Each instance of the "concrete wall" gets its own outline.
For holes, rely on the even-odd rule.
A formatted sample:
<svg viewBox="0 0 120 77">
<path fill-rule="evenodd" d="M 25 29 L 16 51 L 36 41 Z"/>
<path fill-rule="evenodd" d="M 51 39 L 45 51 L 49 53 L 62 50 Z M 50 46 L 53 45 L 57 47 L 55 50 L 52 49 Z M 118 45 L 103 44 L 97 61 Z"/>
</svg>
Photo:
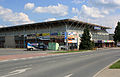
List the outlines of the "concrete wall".
<svg viewBox="0 0 120 77">
<path fill-rule="evenodd" d="M 15 46 L 15 41 L 14 36 L 5 36 L 5 40 L 4 47 L 7 48 L 15 48 L 16 44 Z"/>
</svg>

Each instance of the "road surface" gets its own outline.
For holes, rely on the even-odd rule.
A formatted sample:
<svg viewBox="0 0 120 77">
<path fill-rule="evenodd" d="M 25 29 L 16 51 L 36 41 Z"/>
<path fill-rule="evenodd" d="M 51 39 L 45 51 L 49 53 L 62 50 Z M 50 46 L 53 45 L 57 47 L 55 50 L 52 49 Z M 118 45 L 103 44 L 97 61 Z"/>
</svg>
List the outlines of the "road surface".
<svg viewBox="0 0 120 77">
<path fill-rule="evenodd" d="M 55 51 L 46 50 L 46 51 L 39 50 L 37 51 L 27 51 L 27 49 L 18 49 L 6 48 L 0 48 L 0 56 L 15 55 L 26 54 L 31 54 L 42 53 L 55 52 Z"/>
<path fill-rule="evenodd" d="M 43 57 L 30 59 L 20 60 L 12 61 L 0 62 L 0 77 L 91 77 L 99 71 L 106 66 L 119 58 L 120 58 L 120 49 L 109 49 L 105 50 L 100 50 L 92 52 L 77 53 L 65 55 L 53 56 Z"/>
</svg>

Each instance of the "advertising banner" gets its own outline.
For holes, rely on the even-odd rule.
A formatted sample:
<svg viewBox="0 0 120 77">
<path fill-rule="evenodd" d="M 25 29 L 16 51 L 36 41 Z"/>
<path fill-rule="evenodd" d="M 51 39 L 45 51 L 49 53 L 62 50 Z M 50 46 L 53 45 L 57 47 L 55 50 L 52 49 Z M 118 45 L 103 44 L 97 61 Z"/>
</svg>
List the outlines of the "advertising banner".
<svg viewBox="0 0 120 77">
<path fill-rule="evenodd" d="M 42 33 L 42 36 L 50 36 L 50 33 Z"/>
<path fill-rule="evenodd" d="M 27 39 L 37 39 L 35 38 L 42 40 L 50 40 L 50 38 L 55 38 L 60 39 L 65 38 L 65 32 L 55 32 L 53 33 L 44 33 L 38 34 L 40 33 L 35 34 L 31 34 L 27 35 Z"/>
<path fill-rule="evenodd" d="M 37 37 L 38 39 L 43 40 L 50 40 L 50 36 L 41 36 Z"/>
<path fill-rule="evenodd" d="M 51 35 L 56 35 L 57 37 L 58 33 L 52 33 L 49 35 L 53 36 Z"/>
<path fill-rule="evenodd" d="M 96 26 L 95 25 L 94 30 L 101 30 L 101 27 Z"/>
<path fill-rule="evenodd" d="M 39 37 L 36 37 L 41 40 L 50 40 L 50 33 L 42 33 L 42 35 L 41 33 Z"/>
<path fill-rule="evenodd" d="M 65 38 L 65 32 L 54 32 L 56 33 L 51 33 L 50 36 L 50 38 L 54 38 L 59 39 Z"/>
<path fill-rule="evenodd" d="M 26 36 L 28 40 L 29 39 L 36 39 L 36 35 L 34 34 L 30 34 Z"/>
<path fill-rule="evenodd" d="M 77 43 L 77 40 L 78 36 L 76 32 L 68 32 L 68 43 Z"/>
</svg>

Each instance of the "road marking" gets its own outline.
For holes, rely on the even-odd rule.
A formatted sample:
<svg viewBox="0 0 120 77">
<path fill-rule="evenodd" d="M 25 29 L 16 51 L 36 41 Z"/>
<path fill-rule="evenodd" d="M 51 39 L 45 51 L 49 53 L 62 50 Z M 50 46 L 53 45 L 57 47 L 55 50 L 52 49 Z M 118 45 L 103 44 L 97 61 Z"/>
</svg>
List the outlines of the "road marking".
<svg viewBox="0 0 120 77">
<path fill-rule="evenodd" d="M 21 58 L 21 60 L 25 60 L 27 58 Z"/>
<path fill-rule="evenodd" d="M 17 67 L 14 68 L 26 68 L 32 66 L 32 64 L 23 66 Z"/>
<path fill-rule="evenodd" d="M 6 62 L 10 60 L 2 60 L 4 61 L 0 61 L 1 62 Z"/>
<path fill-rule="evenodd" d="M 0 76 L 1 77 L 6 77 L 19 74 L 31 69 L 33 68 L 25 68 L 23 69 L 19 69 L 11 72 L 6 75 L 2 76 Z"/>
<path fill-rule="evenodd" d="M 74 74 L 70 74 L 65 76 L 63 77 L 70 77 Z"/>
</svg>

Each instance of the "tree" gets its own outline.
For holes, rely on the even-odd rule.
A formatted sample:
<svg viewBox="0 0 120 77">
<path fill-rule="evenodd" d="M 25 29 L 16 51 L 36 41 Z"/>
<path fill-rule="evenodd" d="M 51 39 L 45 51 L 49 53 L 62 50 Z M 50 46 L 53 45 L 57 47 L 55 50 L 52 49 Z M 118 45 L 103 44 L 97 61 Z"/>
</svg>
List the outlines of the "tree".
<svg viewBox="0 0 120 77">
<path fill-rule="evenodd" d="M 95 43 L 90 40 L 91 38 L 89 31 L 89 29 L 87 25 L 85 29 L 84 28 L 84 33 L 82 34 L 80 47 L 78 48 L 88 50 L 93 49 L 94 45 L 94 44 Z"/>
<path fill-rule="evenodd" d="M 115 45 L 117 45 L 117 42 L 120 42 L 120 22 L 118 22 L 114 32 L 115 33 L 113 37 L 114 42 L 115 40 Z"/>
</svg>

